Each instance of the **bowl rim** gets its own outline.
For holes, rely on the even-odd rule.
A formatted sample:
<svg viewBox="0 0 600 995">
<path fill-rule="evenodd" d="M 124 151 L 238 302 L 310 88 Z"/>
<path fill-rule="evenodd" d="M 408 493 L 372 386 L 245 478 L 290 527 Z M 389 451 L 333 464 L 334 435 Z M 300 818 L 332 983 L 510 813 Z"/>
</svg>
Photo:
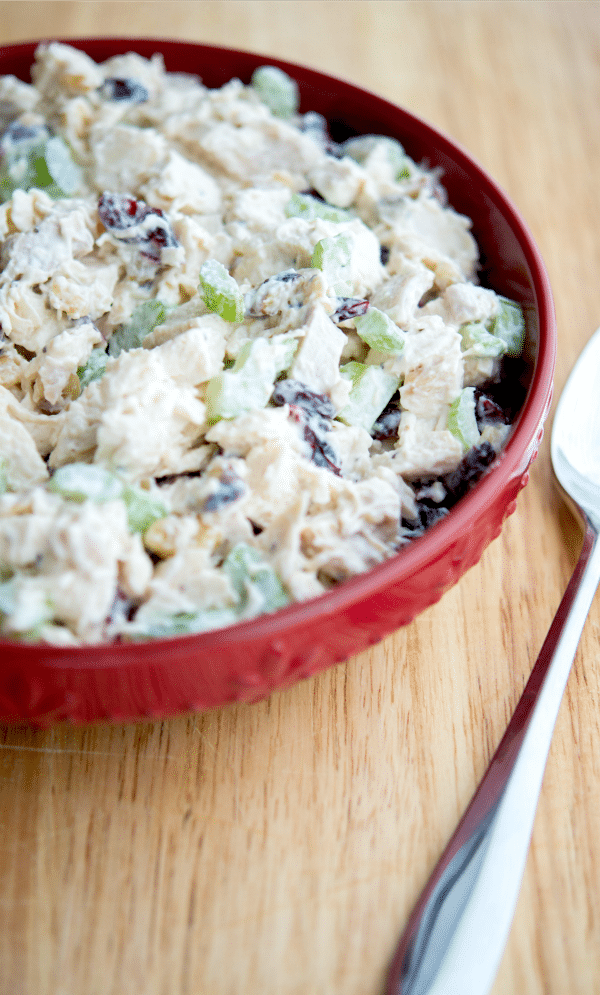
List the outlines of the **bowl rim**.
<svg viewBox="0 0 600 995">
<path fill-rule="evenodd" d="M 537 450 L 551 402 L 557 343 L 555 311 L 548 273 L 531 231 L 512 199 L 464 146 L 441 129 L 401 106 L 343 77 L 322 72 L 307 65 L 248 50 L 182 39 L 132 35 L 128 36 L 106 36 L 44 37 L 0 46 L 0 75 L 5 57 L 32 54 L 39 45 L 56 41 L 92 53 L 106 46 L 118 45 L 114 55 L 141 49 L 182 49 L 220 53 L 246 61 L 248 66 L 275 65 L 304 82 L 340 85 L 361 99 L 373 100 L 383 109 L 399 115 L 426 140 L 431 140 L 472 176 L 507 221 L 529 266 L 538 326 L 533 372 L 524 403 L 512 427 L 509 439 L 480 481 L 450 509 L 450 513 L 390 558 L 315 597 L 221 628 L 204 632 L 128 642 L 106 642 L 68 646 L 0 638 L 0 653 L 8 649 L 32 664 L 41 651 L 59 654 L 63 665 L 77 664 L 81 669 L 108 668 L 107 651 L 115 651 L 113 666 L 144 666 L 164 648 L 166 655 L 179 649 L 208 651 L 230 644 L 244 644 L 251 640 L 276 639 L 288 631 L 352 608 L 400 577 L 412 577 L 433 561 L 441 559 L 455 542 L 468 531 L 472 520 L 482 508 L 490 504 L 509 478 L 522 476 Z"/>
</svg>

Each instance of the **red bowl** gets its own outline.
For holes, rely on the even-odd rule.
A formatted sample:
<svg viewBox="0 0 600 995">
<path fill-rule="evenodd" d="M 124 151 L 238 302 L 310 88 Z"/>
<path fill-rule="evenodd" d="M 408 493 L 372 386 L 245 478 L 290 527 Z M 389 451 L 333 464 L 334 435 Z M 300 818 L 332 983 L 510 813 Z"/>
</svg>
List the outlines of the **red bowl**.
<svg viewBox="0 0 600 995">
<path fill-rule="evenodd" d="M 483 478 L 440 522 L 394 557 L 317 598 L 219 631 L 152 642 L 67 648 L 0 641 L 0 721 L 46 725 L 58 721 L 132 720 L 209 709 L 229 702 L 255 700 L 356 654 L 413 620 L 416 615 L 435 602 L 479 559 L 486 546 L 499 534 L 504 520 L 515 508 L 516 496 L 528 480 L 528 467 L 538 450 L 551 400 L 556 341 L 556 329 L 551 291 L 542 259 L 521 216 L 497 185 L 464 150 L 432 127 L 402 109 L 351 84 L 310 69 L 250 53 L 176 41 L 103 38 L 67 40 L 98 61 L 131 50 L 148 57 L 160 50 L 168 70 L 198 73 L 207 86 L 220 86 L 234 76 L 247 83 L 256 66 L 276 63 L 298 81 L 302 111 L 315 110 L 326 117 L 337 140 L 354 133 L 374 133 L 397 137 L 412 158 L 440 168 L 451 206 L 471 218 L 482 258 L 482 282 L 523 305 L 527 318 L 530 379 L 526 397 L 508 444 Z M 0 74 L 11 73 L 27 81 L 37 42 L 0 48 Z"/>
</svg>

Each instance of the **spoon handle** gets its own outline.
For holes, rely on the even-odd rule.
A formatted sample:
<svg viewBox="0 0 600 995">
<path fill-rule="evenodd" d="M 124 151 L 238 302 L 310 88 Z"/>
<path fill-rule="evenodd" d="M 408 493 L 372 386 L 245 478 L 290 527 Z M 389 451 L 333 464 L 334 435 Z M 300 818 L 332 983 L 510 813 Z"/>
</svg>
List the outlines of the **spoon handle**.
<svg viewBox="0 0 600 995">
<path fill-rule="evenodd" d="M 487 995 L 494 981 L 511 926 L 529 846 L 536 808 L 557 715 L 583 627 L 600 579 L 600 546 L 597 527 L 585 516 L 585 534 L 579 560 L 513 716 L 485 774 L 416 905 L 399 942 L 387 980 L 385 995 Z"/>
</svg>

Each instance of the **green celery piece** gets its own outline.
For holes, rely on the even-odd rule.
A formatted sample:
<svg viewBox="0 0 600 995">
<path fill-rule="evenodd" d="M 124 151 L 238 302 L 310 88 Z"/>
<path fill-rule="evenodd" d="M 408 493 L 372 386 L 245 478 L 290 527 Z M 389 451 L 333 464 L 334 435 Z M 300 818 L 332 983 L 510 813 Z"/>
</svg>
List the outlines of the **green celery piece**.
<svg viewBox="0 0 600 995">
<path fill-rule="evenodd" d="M 113 500 L 122 500 L 126 507 L 129 527 L 132 532 L 144 532 L 151 524 L 167 515 L 167 510 L 162 504 L 141 488 L 126 484 L 113 473 L 96 464 L 73 463 L 64 465 L 56 470 L 47 485 L 50 491 L 61 494 L 65 499 L 81 502 L 91 500 L 100 504 Z"/>
<path fill-rule="evenodd" d="M 225 419 L 232 419 L 249 410 L 264 408 L 271 395 L 275 378 L 278 372 L 276 360 L 276 352 L 265 339 L 257 339 L 244 344 L 232 368 L 224 371 L 209 380 L 206 389 L 207 416 L 210 423 Z"/>
<path fill-rule="evenodd" d="M 207 308 L 229 322 L 241 322 L 244 317 L 245 309 L 243 295 L 236 281 L 222 264 L 216 260 L 210 259 L 203 264 L 200 271 L 200 285 L 203 298 Z"/>
<path fill-rule="evenodd" d="M 312 221 L 316 219 L 321 219 L 336 223 L 340 223 L 352 220 L 354 216 L 351 212 L 334 206 L 320 200 L 308 194 L 294 193 L 286 205 L 285 211 L 287 218 L 296 217 L 302 218 L 307 221 Z"/>
<path fill-rule="evenodd" d="M 410 178 L 410 160 L 400 142 L 387 136 L 360 136 L 355 139 L 351 139 L 345 143 L 343 151 L 360 164 L 364 164 L 377 145 L 384 144 L 386 148 L 387 157 L 391 167 L 396 181 Z"/>
<path fill-rule="evenodd" d="M 290 600 L 279 578 L 273 569 L 264 562 L 259 551 L 244 543 L 238 543 L 233 548 L 223 563 L 223 570 L 228 576 L 237 594 L 242 611 L 250 599 L 250 588 L 262 598 L 263 605 L 258 611 L 265 612 L 274 611 L 288 604 Z"/>
<path fill-rule="evenodd" d="M 128 518 L 128 524 L 131 531 L 143 533 L 155 522 L 163 518 L 169 513 L 162 503 L 154 498 L 147 492 L 140 488 L 126 485 L 123 489 L 122 498 L 126 506 Z"/>
<path fill-rule="evenodd" d="M 490 333 L 483 322 L 470 322 L 462 325 L 459 330 L 461 337 L 461 350 L 473 356 L 494 358 L 504 354 L 506 346 L 502 339 Z"/>
<path fill-rule="evenodd" d="M 53 610 L 47 598 L 41 600 L 28 597 L 26 606 L 18 603 L 16 594 L 17 578 L 14 576 L 8 580 L 0 584 L 0 619 L 14 617 L 17 612 L 22 615 L 25 606 L 28 611 L 22 619 L 22 627 L 17 631 L 12 631 L 11 635 L 24 641 L 38 641 L 40 637 L 40 628 L 52 618 Z"/>
<path fill-rule="evenodd" d="M 45 158 L 43 153 L 32 160 L 33 178 L 32 186 L 49 192 L 53 187 L 56 192 L 54 194 L 55 199 L 59 197 L 62 193 L 56 185 L 50 172 Z M 50 196 L 54 195 L 49 193 Z"/>
<path fill-rule="evenodd" d="M 215 608 L 196 612 L 184 612 L 157 614 L 150 619 L 146 620 L 138 627 L 135 622 L 126 634 L 127 638 L 139 639 L 154 638 L 169 638 L 209 631 L 234 624 L 238 619 L 237 613 L 231 609 L 222 609 Z"/>
<path fill-rule="evenodd" d="M 355 327 L 360 337 L 372 348 L 381 352 L 400 353 L 403 349 L 406 336 L 390 318 L 387 314 L 374 307 L 370 306 L 364 315 L 360 315 L 355 318 Z"/>
<path fill-rule="evenodd" d="M 84 389 L 88 384 L 102 376 L 105 372 L 108 356 L 105 347 L 93 349 L 86 363 L 77 369 L 77 375 L 79 379 L 81 389 Z"/>
<path fill-rule="evenodd" d="M 272 352 L 275 365 L 275 377 L 281 373 L 288 370 L 292 363 L 299 345 L 298 339 L 288 337 L 284 332 L 283 334 L 274 336 L 268 341 Z"/>
<path fill-rule="evenodd" d="M 63 198 L 72 194 L 78 189 L 81 179 L 81 172 L 71 155 L 68 145 L 57 135 L 41 142 L 37 141 L 16 153 L 5 155 L 3 164 L 0 170 L 0 196 L 3 201 L 9 199 L 16 189 L 28 190 L 32 188 L 41 189 L 54 199 Z"/>
<path fill-rule="evenodd" d="M 9 489 L 9 484 L 8 465 L 7 460 L 4 458 L 0 460 L 0 495 L 6 493 Z"/>
<path fill-rule="evenodd" d="M 47 141 L 44 151 L 44 158 L 47 171 L 53 184 L 63 192 L 63 196 L 70 196 L 78 189 L 81 179 L 81 171 L 73 159 L 69 148 L 65 141 L 57 135 Z"/>
<path fill-rule="evenodd" d="M 310 263 L 310 267 L 321 269 L 335 292 L 339 296 L 352 296 L 351 276 L 352 246 L 351 236 L 341 233 L 334 236 L 324 238 L 317 242 L 312 255 Z"/>
<path fill-rule="evenodd" d="M 253 72 L 250 85 L 256 92 L 261 100 L 271 111 L 276 117 L 289 118 L 298 112 L 299 104 L 299 92 L 297 84 L 290 76 L 277 67 L 268 65 L 259 67 Z"/>
<path fill-rule="evenodd" d="M 339 368 L 341 375 L 353 383 L 348 402 L 336 417 L 348 425 L 360 427 L 370 432 L 375 422 L 398 388 L 399 378 L 389 373 L 379 366 L 368 365 L 352 361 Z"/>
<path fill-rule="evenodd" d="M 15 579 L 13 577 L 1 583 L 0 584 L 0 616 L 5 616 L 7 617 L 15 613 L 15 594 L 14 590 L 15 586 Z"/>
<path fill-rule="evenodd" d="M 447 426 L 449 430 L 460 442 L 465 452 L 479 443 L 480 437 L 475 415 L 475 390 L 472 386 L 463 389 L 453 402 L 448 413 Z"/>
<path fill-rule="evenodd" d="M 58 468 L 50 479 L 47 485 L 48 490 L 60 494 L 66 499 L 81 502 L 89 499 L 99 503 L 115 500 L 123 497 L 123 483 L 112 473 L 102 467 L 93 464 L 79 463 L 70 463 Z"/>
<path fill-rule="evenodd" d="M 410 178 L 410 171 L 408 167 L 408 158 L 401 144 L 395 140 L 390 138 L 384 138 L 387 149 L 388 161 L 390 162 L 393 172 L 396 181 Z"/>
<path fill-rule="evenodd" d="M 492 334 L 503 340 L 505 344 L 505 354 L 511 357 L 519 357 L 523 350 L 525 335 L 525 320 L 523 310 L 518 303 L 507 298 L 499 296 L 500 309 L 498 314 L 495 318 L 490 330 Z"/>
<path fill-rule="evenodd" d="M 164 321 L 168 310 L 167 306 L 159 300 L 153 299 L 142 303 L 135 308 L 128 322 L 121 325 L 112 333 L 108 346 L 108 352 L 111 357 L 117 357 L 122 352 L 141 347 L 145 338 L 158 325 Z"/>
<path fill-rule="evenodd" d="M 15 190 L 19 189 L 28 190 L 36 185 L 36 171 L 34 165 L 35 159 L 24 153 L 18 156 L 7 157 L 0 157 L 0 198 L 3 203 L 11 198 Z"/>
<path fill-rule="evenodd" d="M 4 203 L 9 200 L 17 186 L 13 181 L 7 164 L 0 161 L 0 203 Z"/>
<path fill-rule="evenodd" d="M 9 142 L 8 146 L 3 138 L 0 142 L 0 199 L 3 203 L 10 198 L 16 189 L 22 189 L 26 190 L 35 185 L 35 172 L 32 163 L 43 147 L 39 140 L 39 135 L 34 138 L 19 143 L 18 149 L 12 148 Z"/>
</svg>

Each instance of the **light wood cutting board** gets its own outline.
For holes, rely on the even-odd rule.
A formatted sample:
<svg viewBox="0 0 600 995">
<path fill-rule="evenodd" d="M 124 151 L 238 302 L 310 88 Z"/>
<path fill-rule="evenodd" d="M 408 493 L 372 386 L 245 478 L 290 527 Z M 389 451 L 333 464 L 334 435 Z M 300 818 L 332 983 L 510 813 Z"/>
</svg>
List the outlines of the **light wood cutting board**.
<svg viewBox="0 0 600 995">
<path fill-rule="evenodd" d="M 551 488 L 548 434 L 516 512 L 476 567 L 435 607 L 372 650 L 264 702 L 161 723 L 108 727 L 0 730 L 0 995 L 379 995 L 390 956 L 405 919 L 499 740 L 549 626 L 575 561 L 579 536 Z M 0 2 L 0 43 L 46 37 L 118 34 L 175 37 L 250 49 L 340 75 L 409 108 L 460 141 L 505 188 L 531 227 L 547 265 L 555 296 L 559 331 L 557 394 L 584 343 L 600 322 L 600 8 L 599 3 L 455 2 L 95 2 Z M 493 992 L 498 995 L 587 995 L 600 991 L 600 602 L 594 602 L 558 721 L 514 926 Z"/>
</svg>

